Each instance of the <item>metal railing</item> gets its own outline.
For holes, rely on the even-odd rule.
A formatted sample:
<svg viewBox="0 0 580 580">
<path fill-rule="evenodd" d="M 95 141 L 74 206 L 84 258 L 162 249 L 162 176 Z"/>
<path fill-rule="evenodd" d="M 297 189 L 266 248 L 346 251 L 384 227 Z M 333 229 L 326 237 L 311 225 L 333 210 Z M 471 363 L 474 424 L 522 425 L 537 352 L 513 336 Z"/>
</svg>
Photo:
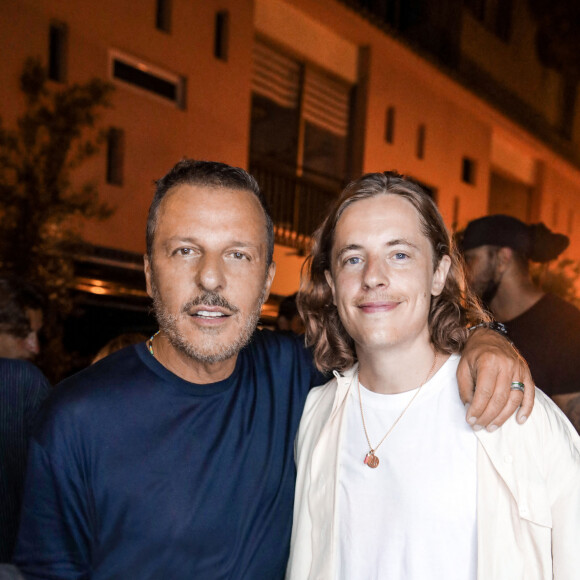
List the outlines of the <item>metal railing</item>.
<svg viewBox="0 0 580 580">
<path fill-rule="evenodd" d="M 302 254 L 309 252 L 311 241 L 311 235 L 320 224 L 325 216 L 331 204 L 335 200 L 341 189 L 341 185 L 337 183 L 335 187 L 321 185 L 313 180 L 305 177 L 298 177 L 289 170 L 269 167 L 262 163 L 252 162 L 249 170 L 259 183 L 271 213 L 274 224 L 276 242 L 296 249 Z"/>
</svg>

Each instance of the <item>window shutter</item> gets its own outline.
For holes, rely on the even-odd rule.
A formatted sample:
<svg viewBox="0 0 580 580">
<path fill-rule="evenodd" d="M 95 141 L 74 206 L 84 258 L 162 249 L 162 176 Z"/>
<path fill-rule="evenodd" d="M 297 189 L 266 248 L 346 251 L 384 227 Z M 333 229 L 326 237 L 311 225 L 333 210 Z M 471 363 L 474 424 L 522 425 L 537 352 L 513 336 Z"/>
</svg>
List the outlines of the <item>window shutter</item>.
<svg viewBox="0 0 580 580">
<path fill-rule="evenodd" d="M 312 68 L 307 68 L 305 77 L 303 117 L 308 121 L 336 135 L 346 137 L 348 133 L 349 115 L 349 85 L 335 80 Z"/>
<path fill-rule="evenodd" d="M 288 108 L 297 108 L 299 103 L 300 75 L 300 64 L 258 40 L 254 43 L 253 56 L 253 62 L 252 85 L 253 91 L 273 101 L 279 105 Z"/>
</svg>

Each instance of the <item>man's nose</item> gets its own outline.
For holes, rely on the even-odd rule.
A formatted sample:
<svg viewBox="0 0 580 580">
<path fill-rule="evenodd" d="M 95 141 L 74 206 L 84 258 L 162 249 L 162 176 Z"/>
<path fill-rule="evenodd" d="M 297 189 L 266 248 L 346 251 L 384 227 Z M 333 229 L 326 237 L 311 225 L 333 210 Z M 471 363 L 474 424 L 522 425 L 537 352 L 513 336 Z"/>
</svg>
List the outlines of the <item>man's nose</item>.
<svg viewBox="0 0 580 580">
<path fill-rule="evenodd" d="M 206 290 L 215 291 L 222 289 L 225 285 L 225 274 L 223 261 L 220 256 L 214 256 L 210 254 L 206 254 L 200 259 L 196 275 L 196 284 L 200 287 Z"/>
<path fill-rule="evenodd" d="M 383 259 L 376 257 L 368 256 L 365 265 L 363 273 L 363 285 L 368 288 L 373 288 L 379 286 L 389 286 L 388 268 Z"/>
</svg>

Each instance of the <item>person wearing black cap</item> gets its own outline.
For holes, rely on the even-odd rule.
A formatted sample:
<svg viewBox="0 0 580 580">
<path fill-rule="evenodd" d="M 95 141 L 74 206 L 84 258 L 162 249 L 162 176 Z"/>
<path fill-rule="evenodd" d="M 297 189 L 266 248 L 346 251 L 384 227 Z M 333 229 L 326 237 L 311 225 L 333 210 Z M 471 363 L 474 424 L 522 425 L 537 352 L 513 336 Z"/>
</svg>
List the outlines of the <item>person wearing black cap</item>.
<svg viewBox="0 0 580 580">
<path fill-rule="evenodd" d="M 571 304 L 554 295 L 545 293 L 532 282 L 529 270 L 530 262 L 544 263 L 556 258 L 568 247 L 569 239 L 566 235 L 551 232 L 543 223 L 528 225 L 513 217 L 505 215 L 493 215 L 480 218 L 470 222 L 464 232 L 461 244 L 467 266 L 470 284 L 497 320 L 505 325 L 510 338 L 529 364 L 536 384 L 559 404 L 580 432 L 580 311 Z"/>
</svg>

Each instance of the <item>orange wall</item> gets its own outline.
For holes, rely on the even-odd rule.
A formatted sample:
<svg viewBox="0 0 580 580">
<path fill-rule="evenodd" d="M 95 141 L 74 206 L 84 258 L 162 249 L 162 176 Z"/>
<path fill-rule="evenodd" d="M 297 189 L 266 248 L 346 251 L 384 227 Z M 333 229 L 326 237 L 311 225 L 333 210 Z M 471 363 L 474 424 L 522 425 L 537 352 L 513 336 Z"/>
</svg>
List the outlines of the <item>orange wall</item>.
<svg viewBox="0 0 580 580">
<path fill-rule="evenodd" d="M 81 82 L 95 76 L 108 78 L 108 49 L 115 48 L 187 78 L 187 101 L 185 111 L 123 86 L 118 86 L 113 97 L 114 107 L 103 114 L 103 123 L 125 129 L 125 182 L 123 187 L 110 186 L 104 182 L 105 164 L 104 154 L 83 166 L 76 176 L 77 180 L 91 179 L 98 184 L 102 198 L 117 208 L 115 215 L 104 224 L 86 223 L 84 237 L 92 243 L 134 251 L 143 251 L 146 214 L 152 195 L 154 180 L 160 177 L 177 161 L 184 156 L 218 160 L 241 166 L 247 163 L 249 131 L 251 56 L 253 37 L 253 0 L 206 0 L 202 1 L 173 0 L 174 17 L 171 35 L 155 29 L 155 1 L 151 0 L 136 3 L 111 0 L 63 0 L 56 2 L 45 0 L 4 0 L 0 22 L 0 77 L 7 91 L 0 101 L 2 116 L 9 121 L 14 119 L 19 107 L 17 80 L 24 59 L 31 55 L 40 55 L 46 63 L 49 21 L 53 19 L 65 21 L 69 27 L 69 80 Z M 213 36 L 215 12 L 224 9 L 230 10 L 232 27 L 228 62 L 219 61 L 213 57 Z"/>
</svg>

